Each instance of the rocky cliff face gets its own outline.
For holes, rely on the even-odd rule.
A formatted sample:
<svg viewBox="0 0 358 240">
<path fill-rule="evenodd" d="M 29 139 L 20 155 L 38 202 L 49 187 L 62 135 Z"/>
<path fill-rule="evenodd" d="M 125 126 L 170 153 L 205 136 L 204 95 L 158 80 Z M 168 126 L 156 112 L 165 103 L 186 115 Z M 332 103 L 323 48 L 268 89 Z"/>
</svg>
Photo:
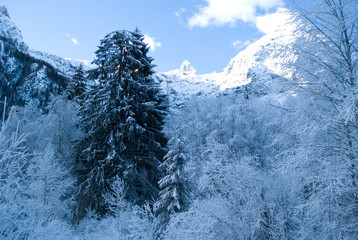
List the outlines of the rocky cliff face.
<svg viewBox="0 0 358 240">
<path fill-rule="evenodd" d="M 0 102 L 7 98 L 8 105 L 20 105 L 33 98 L 39 105 L 44 105 L 51 94 L 60 94 L 66 86 L 74 70 L 74 65 L 65 60 L 55 56 L 30 49 L 23 41 L 21 32 L 11 20 L 6 7 L 0 7 Z M 0 103 L 0 112 L 3 104 Z"/>
</svg>

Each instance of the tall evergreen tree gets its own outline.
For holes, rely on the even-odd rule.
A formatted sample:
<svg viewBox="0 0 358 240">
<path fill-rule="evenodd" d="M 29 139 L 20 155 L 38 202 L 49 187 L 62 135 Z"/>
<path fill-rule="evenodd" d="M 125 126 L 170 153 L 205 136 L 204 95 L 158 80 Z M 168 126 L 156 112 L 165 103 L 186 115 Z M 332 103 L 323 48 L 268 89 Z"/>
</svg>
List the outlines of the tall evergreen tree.
<svg viewBox="0 0 358 240">
<path fill-rule="evenodd" d="M 168 141 L 169 150 L 164 158 L 164 162 L 160 166 L 163 170 L 165 172 L 165 176 L 159 181 L 159 186 L 161 190 L 159 194 L 159 200 L 155 203 L 154 208 L 160 219 L 160 225 L 157 232 L 159 235 L 164 229 L 170 219 L 170 215 L 178 212 L 182 210 L 184 199 L 184 189 L 182 175 L 182 169 L 184 165 L 186 158 L 184 154 L 184 144 L 180 127 L 178 126 L 177 135 Z"/>
<path fill-rule="evenodd" d="M 91 77 L 99 82 L 91 89 L 82 110 L 83 119 L 82 124 L 85 136 L 79 143 L 80 150 L 79 163 L 79 178 L 80 188 L 77 209 L 78 218 L 82 215 L 85 209 L 89 207 L 102 214 L 106 212 L 107 207 L 101 194 L 110 191 L 111 182 L 118 176 L 123 180 L 127 187 L 126 198 L 132 202 L 140 205 L 147 201 L 157 197 L 159 172 L 158 167 L 165 153 L 166 139 L 161 131 L 167 109 L 164 105 L 165 96 L 160 94 L 159 88 L 151 76 L 153 72 L 152 58 L 147 56 L 148 48 L 143 41 L 143 35 L 137 30 L 133 32 L 123 30 L 110 33 L 102 40 L 93 63 L 98 67 L 89 73 Z"/>
<path fill-rule="evenodd" d="M 84 94 L 86 91 L 86 73 L 84 69 L 83 64 L 82 64 L 77 68 L 76 68 L 75 72 L 72 78 L 72 81 L 68 84 L 67 89 L 67 98 L 70 100 L 74 100 L 78 101 L 83 99 L 84 98 Z"/>
</svg>

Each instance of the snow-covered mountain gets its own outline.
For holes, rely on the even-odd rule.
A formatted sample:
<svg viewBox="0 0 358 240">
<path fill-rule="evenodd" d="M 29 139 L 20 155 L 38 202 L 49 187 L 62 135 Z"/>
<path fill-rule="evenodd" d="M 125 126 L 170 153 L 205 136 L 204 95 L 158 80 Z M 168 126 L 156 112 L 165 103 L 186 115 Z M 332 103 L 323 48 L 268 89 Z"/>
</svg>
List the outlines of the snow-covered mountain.
<svg viewBox="0 0 358 240">
<path fill-rule="evenodd" d="M 269 33 L 250 45 L 231 60 L 228 65 L 224 70 L 222 74 L 222 78 L 217 80 L 221 90 L 222 89 L 231 88 L 247 84 L 256 79 L 259 78 L 264 81 L 268 81 L 277 76 L 288 78 L 292 78 L 293 70 L 289 65 L 295 60 L 295 56 L 289 48 L 296 38 L 295 36 L 296 28 L 294 24 L 290 20 L 291 16 L 288 10 L 280 9 L 276 14 L 283 21 L 276 28 L 274 31 Z"/>
<path fill-rule="evenodd" d="M 69 61 L 53 55 L 31 49 L 23 40 L 21 32 L 11 20 L 10 16 L 5 6 L 0 7 L 0 86 L 0 101 L 7 97 L 9 105 L 21 104 L 31 99 L 35 99 L 40 104 L 46 102 L 50 94 L 58 94 L 64 89 L 73 73 L 76 65 Z"/>
<path fill-rule="evenodd" d="M 21 32 L 16 26 L 10 19 L 10 16 L 5 6 L 0 6 L 0 36 L 3 42 L 4 40 L 11 42 L 14 46 L 19 48 L 25 51 L 27 50 L 27 45 L 23 42 L 23 38 Z"/>
<path fill-rule="evenodd" d="M 295 42 L 297 27 L 290 21 L 291 15 L 287 9 L 280 9 L 275 16 L 283 21 L 271 32 L 251 44 L 229 61 L 228 65 L 222 72 L 199 75 L 189 61 L 185 60 L 179 69 L 174 70 L 164 73 L 158 74 L 162 82 L 162 87 L 170 94 L 174 94 L 178 96 L 184 96 L 208 94 L 222 90 L 244 86 L 250 87 L 250 85 L 255 85 L 255 91 L 261 91 L 260 88 L 267 87 L 271 84 L 273 80 L 285 78 L 291 79 L 295 69 L 291 67 L 296 57 L 290 48 L 291 44 Z"/>
<path fill-rule="evenodd" d="M 187 59 L 182 64 L 178 69 L 163 73 L 155 73 L 156 78 L 160 81 L 162 89 L 178 104 L 191 96 L 204 96 L 227 89 L 245 86 L 245 88 L 254 88 L 256 92 L 263 92 L 274 79 L 291 78 L 293 71 L 289 64 L 295 60 L 295 56 L 288 48 L 295 40 L 296 26 L 289 21 L 290 17 L 288 10 L 280 9 L 276 14 L 282 19 L 281 24 L 277 26 L 276 30 L 266 35 L 250 45 L 230 60 L 228 65 L 222 72 L 199 75 L 196 70 Z M 10 104 L 22 103 L 30 99 L 36 99 L 41 103 L 47 100 L 49 94 L 56 94 L 62 91 L 73 74 L 75 67 L 81 63 L 32 49 L 23 41 L 21 32 L 11 20 L 6 7 L 0 7 L 0 51 L 1 87 L 0 98 L 8 97 Z"/>
<path fill-rule="evenodd" d="M 188 60 L 184 60 L 179 69 L 174 70 L 164 73 L 156 73 L 155 77 L 158 79 L 164 92 L 171 98 L 171 100 L 176 102 L 176 104 L 181 104 L 182 101 L 194 95 L 199 96 L 206 95 L 210 94 L 219 90 L 218 85 L 211 79 L 206 78 L 204 75 L 198 75 L 195 69 Z"/>
</svg>

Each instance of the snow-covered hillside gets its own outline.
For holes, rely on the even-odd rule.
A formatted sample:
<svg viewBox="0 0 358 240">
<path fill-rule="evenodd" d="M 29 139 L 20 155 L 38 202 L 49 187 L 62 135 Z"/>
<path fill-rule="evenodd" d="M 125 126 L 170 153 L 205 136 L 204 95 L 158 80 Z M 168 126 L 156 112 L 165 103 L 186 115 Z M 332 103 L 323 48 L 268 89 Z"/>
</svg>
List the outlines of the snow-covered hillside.
<svg viewBox="0 0 358 240">
<path fill-rule="evenodd" d="M 277 26 L 275 30 L 269 33 L 250 45 L 231 60 L 228 65 L 224 70 L 222 79 L 218 79 L 218 85 L 220 85 L 220 89 L 232 88 L 250 83 L 252 80 L 260 78 L 261 80 L 268 81 L 277 75 L 282 77 L 291 78 L 293 71 L 289 63 L 292 63 L 295 59 L 295 55 L 288 48 L 296 39 L 295 35 L 296 27 L 290 20 L 291 16 L 288 10 L 282 9 L 277 12 L 278 18 L 282 19 L 282 23 Z"/>
<path fill-rule="evenodd" d="M 161 82 L 161 86 L 166 94 L 168 94 L 178 105 L 184 100 L 191 96 L 205 96 L 223 90 L 230 88 L 234 88 L 246 85 L 254 81 L 257 84 L 265 84 L 279 77 L 291 78 L 293 72 L 288 63 L 294 61 L 295 57 L 291 51 L 286 51 L 287 46 L 295 40 L 294 33 L 296 28 L 294 24 L 290 23 L 290 15 L 287 10 L 281 9 L 277 14 L 283 22 L 273 31 L 250 45 L 229 61 L 228 65 L 222 72 L 199 75 L 189 61 L 184 60 L 182 64 L 178 69 L 163 73 L 156 73 L 155 77 Z M 7 82 L 16 85 L 21 101 L 26 101 L 35 96 L 42 95 L 48 92 L 58 91 L 65 86 L 69 78 L 73 75 L 75 67 L 82 62 L 62 58 L 30 48 L 23 40 L 21 32 L 11 20 L 6 7 L 0 7 L 0 27 L 1 64 L 4 70 L 4 74 Z M 85 64 L 85 68 L 92 68 L 92 65 Z M 56 80 L 53 78 L 62 78 L 62 80 Z M 15 50 L 19 54 L 12 54 Z"/>
<path fill-rule="evenodd" d="M 218 91 L 218 85 L 211 79 L 209 79 L 202 75 L 198 75 L 195 69 L 188 60 L 184 60 L 179 69 L 174 70 L 164 73 L 156 73 L 155 77 L 158 79 L 164 92 L 173 100 L 175 101 L 175 104 L 181 104 L 183 100 L 187 99 L 194 95 L 197 96 L 204 96 L 212 93 Z"/>
<path fill-rule="evenodd" d="M 23 41 L 23 37 L 21 32 L 12 21 L 6 7 L 2 6 L 0 9 L 0 55 L 1 83 L 0 101 L 7 97 L 9 105 L 22 104 L 33 98 L 40 105 L 46 102 L 48 98 L 51 94 L 59 94 L 65 88 L 73 74 L 78 63 L 77 64 L 54 55 L 32 49 Z"/>
<path fill-rule="evenodd" d="M 24 50 L 27 48 L 23 41 L 23 38 L 21 32 L 16 26 L 10 19 L 10 16 L 6 7 L 4 6 L 0 6 L 0 35 L 1 39 L 5 39 L 12 42 L 14 46 L 22 48 Z"/>
<path fill-rule="evenodd" d="M 295 40 L 296 25 L 291 22 L 291 16 L 288 10 L 284 9 L 280 9 L 275 15 L 283 21 L 274 30 L 251 44 L 229 61 L 228 66 L 224 68 L 222 72 L 199 75 L 193 66 L 186 59 L 178 69 L 163 73 L 158 73 L 157 76 L 161 81 L 161 85 L 165 92 L 170 95 L 175 99 L 186 97 L 193 95 L 207 95 L 218 91 L 250 84 L 253 80 L 256 84 L 269 84 L 272 80 L 280 78 L 287 78 L 291 80 L 294 70 L 291 65 L 295 60 L 296 56 L 288 48 Z"/>
<path fill-rule="evenodd" d="M 6 41 L 25 53 L 40 61 L 44 61 L 50 64 L 60 73 L 65 75 L 69 75 L 73 74 L 73 68 L 81 63 L 77 61 L 71 61 L 67 59 L 64 59 L 55 55 L 36 50 L 29 46 L 23 41 L 23 37 L 21 32 L 15 24 L 11 19 L 7 9 L 5 6 L 0 6 L 0 38 L 2 41 Z"/>
</svg>

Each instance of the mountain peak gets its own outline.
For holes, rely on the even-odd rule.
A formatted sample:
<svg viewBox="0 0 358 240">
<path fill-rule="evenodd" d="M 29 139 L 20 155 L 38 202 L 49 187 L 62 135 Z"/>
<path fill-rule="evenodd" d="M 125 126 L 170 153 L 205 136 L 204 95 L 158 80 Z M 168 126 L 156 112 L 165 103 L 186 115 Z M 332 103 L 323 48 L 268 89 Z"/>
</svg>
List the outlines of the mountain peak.
<svg viewBox="0 0 358 240">
<path fill-rule="evenodd" d="M 7 6 L 0 6 L 0 16 L 4 16 L 10 18 L 10 16 L 6 7 Z"/>
<path fill-rule="evenodd" d="M 4 39 L 9 43 L 15 46 L 23 48 L 25 47 L 25 45 L 23 41 L 23 37 L 21 32 L 11 20 L 8 12 L 6 7 L 4 6 L 0 6 L 0 36 Z"/>
<path fill-rule="evenodd" d="M 292 76 L 293 69 L 288 66 L 295 61 L 295 56 L 294 52 L 290 50 L 290 46 L 297 40 L 297 33 L 298 29 L 296 24 L 292 20 L 292 13 L 286 9 L 281 8 L 275 13 L 268 16 L 266 20 L 270 20 L 271 18 L 275 26 L 265 35 L 258 40 L 251 44 L 245 49 L 232 58 L 228 65 L 223 72 L 224 76 L 219 83 L 221 89 L 232 88 L 248 84 L 255 79 L 260 79 L 262 80 L 276 76 L 288 78 Z"/>
<path fill-rule="evenodd" d="M 181 65 L 180 70 L 179 68 L 179 73 L 182 75 L 196 75 L 197 73 L 197 71 L 196 70 L 188 60 L 184 60 Z"/>
</svg>

